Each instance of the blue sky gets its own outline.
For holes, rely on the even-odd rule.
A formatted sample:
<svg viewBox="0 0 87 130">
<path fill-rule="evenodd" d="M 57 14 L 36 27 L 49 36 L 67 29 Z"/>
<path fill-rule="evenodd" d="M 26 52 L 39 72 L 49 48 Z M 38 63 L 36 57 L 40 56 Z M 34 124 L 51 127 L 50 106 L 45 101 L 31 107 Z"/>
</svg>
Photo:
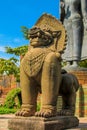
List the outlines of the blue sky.
<svg viewBox="0 0 87 130">
<path fill-rule="evenodd" d="M 5 50 L 4 47 L 6 46 L 15 47 L 24 45 L 29 43 L 29 41 L 24 39 L 21 30 L 21 26 L 25 26 L 29 28 L 30 28 L 35 24 L 38 19 L 43 13 L 47 13 L 51 14 L 57 18 L 59 18 L 59 0 L 27 0 L 4 0 L 0 1 L 0 58 L 4 58 L 8 59 L 11 55 L 7 54 L 5 54 Z"/>
</svg>

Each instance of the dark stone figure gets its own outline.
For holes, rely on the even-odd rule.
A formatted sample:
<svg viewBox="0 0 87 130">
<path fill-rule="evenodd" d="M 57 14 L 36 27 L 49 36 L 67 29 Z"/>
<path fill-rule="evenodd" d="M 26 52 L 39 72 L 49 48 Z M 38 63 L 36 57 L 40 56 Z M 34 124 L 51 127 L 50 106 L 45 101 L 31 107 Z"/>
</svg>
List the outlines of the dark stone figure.
<svg viewBox="0 0 87 130">
<path fill-rule="evenodd" d="M 61 20 L 65 26 L 65 27 L 67 31 L 68 38 L 67 45 L 65 52 L 63 56 L 63 60 L 67 62 L 67 66 L 77 67 L 80 60 L 87 59 L 87 42 L 86 44 L 87 40 L 86 41 L 87 37 L 87 0 L 61 0 Z"/>
<path fill-rule="evenodd" d="M 63 104 L 62 105 L 62 111 L 61 109 L 58 113 L 58 115 L 66 116 L 68 116 L 66 115 L 71 116 L 75 114 L 75 109 L 76 97 L 76 93 L 79 87 L 79 83 L 77 77 L 76 76 L 72 74 L 67 72 L 68 71 L 63 70 L 61 71 L 62 77 L 62 78 L 59 92 L 62 97 Z"/>
</svg>

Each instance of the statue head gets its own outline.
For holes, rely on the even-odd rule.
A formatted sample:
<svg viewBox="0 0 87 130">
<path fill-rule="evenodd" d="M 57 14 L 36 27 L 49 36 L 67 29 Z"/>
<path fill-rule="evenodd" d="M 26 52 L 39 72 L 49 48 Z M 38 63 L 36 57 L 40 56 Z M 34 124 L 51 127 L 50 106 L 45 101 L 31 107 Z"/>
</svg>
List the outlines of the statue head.
<svg viewBox="0 0 87 130">
<path fill-rule="evenodd" d="M 30 39 L 30 43 L 33 47 L 44 46 L 48 46 L 53 43 L 54 43 L 54 39 L 56 38 L 60 38 L 61 34 L 61 31 L 52 31 L 49 29 L 45 29 L 47 28 L 42 29 L 37 26 L 34 26 L 34 27 L 30 29 L 29 33 Z"/>
<path fill-rule="evenodd" d="M 46 46 L 50 49 L 57 52 L 62 53 L 63 53 L 64 50 L 66 46 L 66 33 L 65 28 L 61 22 L 57 19 L 51 15 L 47 14 L 43 14 L 37 21 L 35 25 L 35 26 L 32 27 L 29 31 L 29 33 L 30 45 L 34 47 L 45 46 Z"/>
</svg>

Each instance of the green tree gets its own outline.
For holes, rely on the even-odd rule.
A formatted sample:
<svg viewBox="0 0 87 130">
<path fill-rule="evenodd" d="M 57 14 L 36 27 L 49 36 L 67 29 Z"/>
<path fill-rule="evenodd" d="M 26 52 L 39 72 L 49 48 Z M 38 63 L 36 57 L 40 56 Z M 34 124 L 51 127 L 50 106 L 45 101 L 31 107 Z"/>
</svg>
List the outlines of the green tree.
<svg viewBox="0 0 87 130">
<path fill-rule="evenodd" d="M 21 56 L 22 55 L 23 57 L 28 50 L 28 45 L 23 45 L 25 46 L 22 46 L 14 48 L 9 47 L 5 47 L 6 53 L 13 54 L 17 56 Z"/>
<path fill-rule="evenodd" d="M 22 55 L 23 57 L 28 50 L 28 45 L 23 45 L 25 46 L 20 46 L 15 48 L 7 47 L 5 47 L 6 53 L 13 54 L 17 56 L 21 56 Z M 25 39 L 28 40 L 29 40 L 29 31 L 30 31 L 27 27 L 23 26 L 21 28 L 21 32 L 22 32 Z"/>
<path fill-rule="evenodd" d="M 87 68 L 87 58 L 86 60 L 80 61 L 79 64 L 80 67 L 84 67 Z"/>
<path fill-rule="evenodd" d="M 11 74 L 15 74 L 13 75 L 15 76 L 17 81 L 19 81 L 20 77 L 19 68 L 16 63 L 18 62 L 18 59 L 11 57 L 13 58 L 8 59 L 10 60 L 1 59 L 2 62 L 1 63 L 2 65 L 0 66 L 3 66 L 1 70 L 0 71 L 1 74 L 6 73 L 7 75 Z M 5 49 L 6 53 L 13 54 L 17 56 L 21 56 L 20 57 L 25 55 L 25 54 L 28 50 L 28 45 L 23 45 L 25 46 L 20 46 L 15 48 L 7 47 L 5 47 Z M 23 33 L 25 39 L 29 40 L 29 34 L 28 36 L 29 32 L 29 29 L 27 27 L 23 26 L 22 25 L 21 30 Z"/>
<path fill-rule="evenodd" d="M 7 59 L 0 58 L 0 74 L 2 75 L 6 74 L 4 75 L 14 75 L 15 76 L 17 81 L 19 81 L 19 75 L 20 71 L 18 63 L 19 62 L 16 58 L 12 57 L 13 58 Z"/>
<path fill-rule="evenodd" d="M 30 37 L 29 34 L 30 29 L 26 28 L 28 27 L 22 26 L 21 28 L 21 32 L 22 32 L 25 39 L 28 40 L 29 40 Z"/>
<path fill-rule="evenodd" d="M 20 68 L 19 70 L 20 66 L 18 65 L 18 61 L 19 63 L 21 62 L 17 59 L 13 57 L 9 59 L 6 59 L 0 58 L 0 73 L 1 75 L 5 74 L 8 75 L 12 75 L 12 74 L 16 77 L 16 81 L 19 82 L 20 80 Z M 7 47 L 5 47 L 5 49 L 6 53 L 13 54 L 17 56 L 24 56 L 25 54 L 28 50 L 28 45 L 23 45 L 25 46 L 20 46 L 15 48 Z M 21 32 L 23 32 L 23 35 L 26 40 L 29 40 L 29 29 L 27 27 L 23 26 L 21 28 Z"/>
</svg>

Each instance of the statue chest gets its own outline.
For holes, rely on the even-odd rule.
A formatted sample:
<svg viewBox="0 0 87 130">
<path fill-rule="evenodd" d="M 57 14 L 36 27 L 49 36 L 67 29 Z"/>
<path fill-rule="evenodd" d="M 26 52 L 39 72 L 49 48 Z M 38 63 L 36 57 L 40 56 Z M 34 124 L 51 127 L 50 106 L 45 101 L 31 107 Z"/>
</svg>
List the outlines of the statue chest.
<svg viewBox="0 0 87 130">
<path fill-rule="evenodd" d="M 36 49 L 32 49 L 27 53 L 26 53 L 25 57 L 25 61 L 28 66 L 29 70 L 27 70 L 29 74 L 30 77 L 33 77 L 37 75 L 42 67 L 44 60 L 46 56 L 50 51 L 46 49 L 42 48 L 34 48 Z"/>
</svg>

